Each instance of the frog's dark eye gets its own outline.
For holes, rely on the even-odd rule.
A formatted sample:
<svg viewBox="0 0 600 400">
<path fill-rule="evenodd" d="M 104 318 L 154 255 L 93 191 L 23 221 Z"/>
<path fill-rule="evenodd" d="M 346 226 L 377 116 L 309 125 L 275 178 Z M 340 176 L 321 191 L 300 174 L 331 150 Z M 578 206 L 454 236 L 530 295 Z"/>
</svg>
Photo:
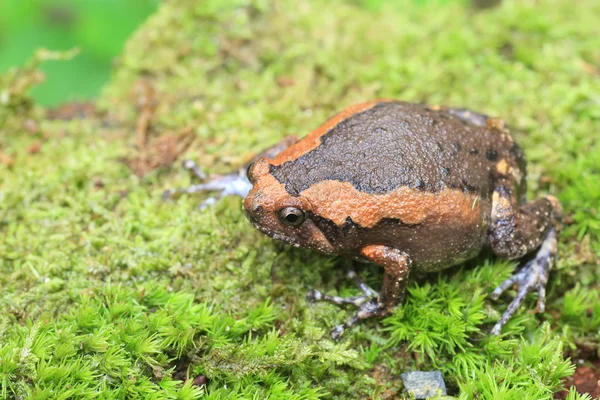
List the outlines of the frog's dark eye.
<svg viewBox="0 0 600 400">
<path fill-rule="evenodd" d="M 301 210 L 297 208 L 293 207 L 286 207 L 279 211 L 279 218 L 282 223 L 289 226 L 298 226 L 305 221 L 305 213 Z"/>
<path fill-rule="evenodd" d="M 246 176 L 248 180 L 252 183 L 254 183 L 252 177 L 251 179 L 252 168 L 254 167 L 255 163 L 255 161 L 252 161 L 248 166 L 246 170 Z"/>
</svg>

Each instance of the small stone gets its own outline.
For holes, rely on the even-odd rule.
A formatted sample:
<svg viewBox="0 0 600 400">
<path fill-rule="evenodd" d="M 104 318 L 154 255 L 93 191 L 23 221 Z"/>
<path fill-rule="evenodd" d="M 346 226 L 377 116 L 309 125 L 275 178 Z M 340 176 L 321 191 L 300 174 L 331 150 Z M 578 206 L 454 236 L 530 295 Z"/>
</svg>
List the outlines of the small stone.
<svg viewBox="0 0 600 400">
<path fill-rule="evenodd" d="M 443 396 L 447 394 L 444 380 L 440 371 L 431 371 L 427 372 L 423 371 L 412 371 L 401 374 L 401 375 L 406 391 L 411 394 L 417 399 L 424 399 L 436 396 L 439 391 Z"/>
<path fill-rule="evenodd" d="M 196 386 L 199 386 L 206 385 L 208 381 L 207 377 L 203 375 L 196 376 L 193 380 L 192 384 Z"/>
</svg>

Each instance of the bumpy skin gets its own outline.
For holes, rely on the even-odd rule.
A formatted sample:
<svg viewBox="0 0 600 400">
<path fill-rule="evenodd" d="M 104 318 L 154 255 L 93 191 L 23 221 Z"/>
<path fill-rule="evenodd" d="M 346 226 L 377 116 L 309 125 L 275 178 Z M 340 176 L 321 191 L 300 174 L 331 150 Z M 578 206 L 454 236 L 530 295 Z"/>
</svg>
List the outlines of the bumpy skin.
<svg viewBox="0 0 600 400">
<path fill-rule="evenodd" d="M 370 301 L 366 298 L 351 301 L 360 307 L 354 319 L 333 330 L 334 337 L 339 337 L 345 328 L 364 318 L 389 314 L 402 299 L 410 270 L 433 271 L 452 266 L 474 257 L 487 245 L 499 256 L 510 259 L 520 258 L 540 248 L 536 256 L 517 274 L 494 292 L 495 297 L 512 284 L 520 286 L 518 294 L 492 332 L 497 333 L 523 301 L 529 291 L 537 288 L 543 308 L 543 288 L 556 253 L 556 239 L 560 226 L 561 206 L 555 198 L 547 197 L 525 204 L 525 161 L 520 147 L 515 143 L 501 120 L 464 110 L 420 105 L 396 101 L 380 100 L 353 106 L 338 114 L 304 138 L 272 157 L 260 157 L 248 168 L 248 177 L 253 186 L 243 203 L 246 214 L 255 227 L 269 236 L 295 246 L 311 248 L 323 252 L 343 255 L 381 265 L 385 272 L 381 295 Z M 311 296 L 343 303 L 343 299 L 323 295 L 315 291 Z M 291 209 L 301 218 L 291 223 L 284 217 Z"/>
</svg>

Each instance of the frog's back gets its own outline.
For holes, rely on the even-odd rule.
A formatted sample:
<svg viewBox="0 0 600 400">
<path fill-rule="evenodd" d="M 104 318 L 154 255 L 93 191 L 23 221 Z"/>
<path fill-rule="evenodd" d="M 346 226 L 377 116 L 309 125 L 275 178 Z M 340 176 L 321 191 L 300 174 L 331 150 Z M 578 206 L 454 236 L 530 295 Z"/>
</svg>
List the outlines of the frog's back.
<svg viewBox="0 0 600 400">
<path fill-rule="evenodd" d="M 312 186 L 325 181 L 349 182 L 362 193 L 381 194 L 389 193 L 401 187 L 436 193 L 448 189 L 455 189 L 488 198 L 493 190 L 493 174 L 502 160 L 512 160 L 509 164 L 522 163 L 517 158 L 522 157 L 519 148 L 502 129 L 457 116 L 456 112 L 434 109 L 423 105 L 400 102 L 381 101 L 364 104 L 352 110 L 343 112 L 299 142 L 292 152 L 283 153 L 272 162 L 271 171 L 274 177 L 284 185 L 290 194 L 298 195 Z"/>
</svg>

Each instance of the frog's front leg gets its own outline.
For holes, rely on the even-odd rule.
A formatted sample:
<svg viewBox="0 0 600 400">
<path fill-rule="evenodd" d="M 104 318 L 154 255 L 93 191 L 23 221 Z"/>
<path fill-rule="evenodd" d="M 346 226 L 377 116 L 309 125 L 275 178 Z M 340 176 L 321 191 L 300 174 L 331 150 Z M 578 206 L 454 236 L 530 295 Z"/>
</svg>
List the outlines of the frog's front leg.
<svg viewBox="0 0 600 400">
<path fill-rule="evenodd" d="M 556 198 L 549 196 L 527 203 L 519 207 L 513 188 L 504 181 L 495 190 L 492 200 L 492 213 L 491 230 L 489 236 L 489 242 L 495 254 L 508 259 L 517 259 L 536 251 L 535 255 L 520 270 L 494 290 L 491 296 L 495 300 L 508 288 L 513 285 L 518 286 L 517 294 L 504 313 L 492 330 L 492 334 L 499 334 L 502 328 L 514 313 L 523 303 L 527 294 L 532 291 L 537 290 L 538 294 L 538 310 L 543 312 L 545 299 L 545 288 L 550 270 L 555 262 L 558 236 L 562 214 L 562 207 Z"/>
<path fill-rule="evenodd" d="M 396 249 L 381 245 L 373 245 L 364 247 L 361 251 L 361 254 L 370 261 L 384 267 L 384 276 L 383 283 L 380 295 L 367 301 L 361 301 L 358 306 L 358 310 L 355 315 L 343 324 L 335 327 L 331 332 L 332 338 L 337 339 L 341 337 L 345 330 L 351 327 L 361 320 L 373 317 L 381 317 L 391 314 L 394 309 L 403 299 L 406 289 L 407 280 L 412 262 L 409 256 L 405 253 Z M 355 304 L 356 298 L 351 298 L 350 303 Z M 323 300 L 332 300 L 329 298 L 323 298 Z M 363 300 L 365 296 L 358 296 Z M 347 303 L 342 301 L 336 304 Z M 366 290 L 362 289 L 365 294 Z"/>
<path fill-rule="evenodd" d="M 338 305 L 350 304 L 358 307 L 367 301 L 375 297 L 379 296 L 379 294 L 371 288 L 361 279 L 358 276 L 354 270 L 348 270 L 347 274 L 347 278 L 353 280 L 356 286 L 360 289 L 363 294 L 358 296 L 345 297 L 329 295 L 315 289 L 310 290 L 306 295 L 306 299 L 309 301 L 326 301 Z"/>
</svg>

